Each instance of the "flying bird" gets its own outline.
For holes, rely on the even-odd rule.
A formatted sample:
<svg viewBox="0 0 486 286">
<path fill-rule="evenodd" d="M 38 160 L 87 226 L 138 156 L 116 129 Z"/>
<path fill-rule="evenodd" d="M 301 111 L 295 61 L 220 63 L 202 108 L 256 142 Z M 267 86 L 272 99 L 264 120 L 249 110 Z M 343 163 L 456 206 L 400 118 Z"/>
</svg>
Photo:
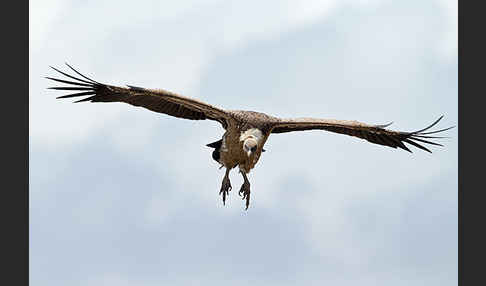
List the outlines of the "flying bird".
<svg viewBox="0 0 486 286">
<path fill-rule="evenodd" d="M 440 116 L 435 122 L 420 130 L 411 132 L 394 131 L 385 128 L 392 123 L 380 125 L 370 125 L 356 121 L 312 118 L 281 118 L 254 111 L 228 110 L 214 106 L 193 98 L 187 97 L 162 89 L 150 89 L 133 86 L 122 87 L 105 84 L 93 80 L 82 74 L 66 63 L 66 64 L 78 77 L 71 75 L 51 66 L 56 71 L 66 77 L 65 79 L 46 77 L 47 79 L 70 85 L 59 87 L 52 87 L 48 89 L 76 92 L 56 98 L 64 98 L 82 97 L 77 102 L 123 102 L 134 106 L 143 107 L 152 111 L 190 120 L 211 120 L 219 122 L 225 131 L 221 139 L 205 145 L 214 149 L 212 153 L 212 158 L 226 169 L 219 192 L 224 205 L 227 196 L 232 189 L 229 177 L 230 170 L 237 167 L 243 177 L 244 181 L 238 193 L 245 201 L 245 210 L 249 208 L 250 198 L 250 184 L 247 175 L 255 166 L 264 150 L 263 146 L 271 134 L 310 130 L 323 130 L 358 137 L 372 143 L 413 152 L 403 143 L 406 143 L 431 153 L 423 144 L 444 146 L 438 143 L 431 142 L 430 139 L 445 138 L 431 135 L 453 128 L 454 126 L 434 131 L 427 131 L 440 121 L 444 116 Z"/>
</svg>

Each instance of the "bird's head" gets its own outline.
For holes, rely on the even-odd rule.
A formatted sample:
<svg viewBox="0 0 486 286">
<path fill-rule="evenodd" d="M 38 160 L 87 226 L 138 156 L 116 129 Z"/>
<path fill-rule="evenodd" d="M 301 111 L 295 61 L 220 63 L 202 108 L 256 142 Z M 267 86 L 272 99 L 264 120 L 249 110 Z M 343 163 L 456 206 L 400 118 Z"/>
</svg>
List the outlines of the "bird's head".
<svg viewBox="0 0 486 286">
<path fill-rule="evenodd" d="M 252 136 L 251 136 L 244 140 L 243 146 L 243 150 L 247 153 L 248 157 L 250 157 L 252 153 L 256 152 L 256 151 L 258 147 L 258 143 L 256 139 Z"/>
</svg>

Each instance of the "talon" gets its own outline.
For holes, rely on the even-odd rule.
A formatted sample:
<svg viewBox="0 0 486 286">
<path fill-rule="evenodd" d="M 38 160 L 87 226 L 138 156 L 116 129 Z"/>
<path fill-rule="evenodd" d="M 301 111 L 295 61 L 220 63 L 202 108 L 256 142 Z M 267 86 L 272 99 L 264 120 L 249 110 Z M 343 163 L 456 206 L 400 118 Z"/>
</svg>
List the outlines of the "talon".
<svg viewBox="0 0 486 286">
<path fill-rule="evenodd" d="M 246 206 L 245 210 L 247 210 L 249 206 L 250 197 L 250 193 L 249 192 L 247 198 L 246 202 Z"/>
<path fill-rule="evenodd" d="M 224 178 L 223 179 L 219 195 L 222 195 L 223 205 L 225 205 L 226 198 L 229 193 L 232 189 L 232 188 L 228 175 L 229 171 L 228 170 Z"/>
<path fill-rule="evenodd" d="M 250 193 L 249 191 L 246 195 L 245 193 L 246 200 L 245 207 L 246 205 L 245 210 L 246 210 L 248 209 L 250 200 Z"/>
<path fill-rule="evenodd" d="M 245 210 L 247 210 L 249 206 L 250 198 L 250 186 L 249 182 L 244 182 L 239 192 L 239 195 L 243 194 L 242 196 L 242 200 L 246 200 L 245 206 L 246 206 Z"/>
</svg>

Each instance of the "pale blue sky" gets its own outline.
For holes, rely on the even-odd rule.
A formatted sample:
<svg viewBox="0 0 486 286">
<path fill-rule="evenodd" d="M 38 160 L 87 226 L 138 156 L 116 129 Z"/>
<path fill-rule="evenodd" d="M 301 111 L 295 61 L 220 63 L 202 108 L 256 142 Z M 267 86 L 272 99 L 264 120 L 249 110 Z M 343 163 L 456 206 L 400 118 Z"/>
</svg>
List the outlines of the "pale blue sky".
<svg viewBox="0 0 486 286">
<path fill-rule="evenodd" d="M 217 193 L 224 173 L 211 158 L 211 150 L 203 145 L 219 139 L 224 132 L 215 122 L 182 120 L 124 104 L 72 104 L 70 100 L 54 100 L 59 93 L 45 89 L 52 84 L 42 77 L 56 75 L 48 66 L 63 67 L 65 61 L 99 82 L 120 85 L 126 84 L 171 90 L 224 108 L 254 110 L 284 117 L 302 116 L 356 120 L 372 124 L 395 123 L 389 128 L 410 131 L 424 127 L 445 114 L 437 129 L 457 124 L 457 1 L 349 1 L 185 1 L 48 1 L 30 1 L 29 169 L 30 193 L 30 285 L 249 285 L 441 285 L 457 285 L 457 128 L 447 131 L 448 139 L 441 139 L 445 147 L 432 147 L 433 155 L 414 148 L 412 154 L 338 134 L 316 131 L 272 135 L 265 145 L 266 151 L 249 177 L 252 184 L 252 203 L 245 213 L 244 202 L 235 195 L 243 179 L 235 170 L 231 175 L 233 190 L 225 207 Z"/>
</svg>

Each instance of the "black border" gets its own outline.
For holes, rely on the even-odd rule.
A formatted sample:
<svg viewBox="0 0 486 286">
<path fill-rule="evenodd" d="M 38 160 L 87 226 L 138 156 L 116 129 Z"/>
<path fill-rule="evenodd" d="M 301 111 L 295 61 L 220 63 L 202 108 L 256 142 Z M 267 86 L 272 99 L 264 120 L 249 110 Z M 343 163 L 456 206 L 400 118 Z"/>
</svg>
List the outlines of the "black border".
<svg viewBox="0 0 486 286">
<path fill-rule="evenodd" d="M 458 47 L 458 115 L 459 119 L 458 126 L 459 141 L 458 196 L 458 279 L 459 285 L 480 285 L 485 283 L 483 274 L 484 260 L 482 248 L 485 242 L 484 227 L 484 201 L 478 197 L 484 193 L 484 183 L 478 181 L 484 176 L 483 156 L 484 142 L 480 137 L 483 133 L 484 113 L 484 105 L 480 102 L 484 97 L 484 88 L 482 84 L 485 76 L 482 66 L 484 59 L 484 11 L 478 4 L 476 8 L 471 3 L 479 3 L 472 1 L 458 1 L 459 16 Z M 478 167 L 473 164 L 479 162 Z"/>
<path fill-rule="evenodd" d="M 29 146 L 28 126 L 29 106 L 28 102 L 29 90 L 29 45 L 29 1 L 9 1 L 1 18 L 2 35 L 2 68 L 3 72 L 2 81 L 2 103 L 1 120 L 3 128 L 1 134 L 3 159 L 1 212 L 3 221 L 2 229 L 3 247 L 2 260 L 4 265 L 2 275 L 3 284 L 20 285 L 28 285 L 29 279 L 29 266 L 28 262 L 29 254 L 29 203 L 28 198 L 29 176 L 28 162 Z"/>
</svg>

